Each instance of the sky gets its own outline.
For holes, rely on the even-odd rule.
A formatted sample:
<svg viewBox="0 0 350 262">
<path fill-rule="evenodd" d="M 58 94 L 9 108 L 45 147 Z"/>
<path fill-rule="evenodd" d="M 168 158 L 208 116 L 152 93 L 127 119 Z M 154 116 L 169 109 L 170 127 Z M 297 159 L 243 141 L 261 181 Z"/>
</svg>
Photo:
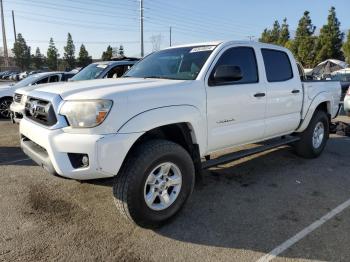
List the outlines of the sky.
<svg viewBox="0 0 350 262">
<path fill-rule="evenodd" d="M 257 40 L 266 26 L 270 28 L 274 20 L 282 21 L 286 16 L 292 32 L 296 29 L 298 22 L 305 10 L 309 11 L 314 25 L 319 29 L 327 20 L 328 11 L 331 6 L 335 6 L 338 18 L 341 23 L 341 30 L 350 30 L 350 0 L 295 0 L 291 1 L 275 0 L 248 0 L 240 1 L 218 0 L 214 1 L 192 0 L 144 0 L 144 28 L 145 54 L 153 51 L 153 44 L 152 39 L 160 39 L 160 47 L 164 48 L 170 45 L 169 30 L 172 26 L 172 45 L 218 40 L 248 40 L 250 36 Z M 7 41 L 9 50 L 13 47 L 14 34 L 11 11 L 15 11 L 16 33 L 21 33 L 34 53 L 37 46 L 45 55 L 49 40 L 52 36 L 62 57 L 63 47 L 66 42 L 68 31 L 72 34 L 77 56 L 81 43 L 85 45 L 90 55 L 94 58 L 99 58 L 108 45 L 115 47 L 123 45 L 127 56 L 140 56 L 140 37 L 139 0 L 7 0 L 3 0 Z"/>
</svg>

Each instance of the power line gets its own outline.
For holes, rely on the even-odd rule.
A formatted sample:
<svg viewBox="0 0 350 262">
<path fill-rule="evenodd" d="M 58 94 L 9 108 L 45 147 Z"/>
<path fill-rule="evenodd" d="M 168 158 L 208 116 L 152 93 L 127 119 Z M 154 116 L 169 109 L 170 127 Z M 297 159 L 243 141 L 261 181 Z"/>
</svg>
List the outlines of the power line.
<svg viewBox="0 0 350 262">
<path fill-rule="evenodd" d="M 166 7 L 171 10 L 172 9 L 173 11 L 171 17 L 177 16 L 178 17 L 182 17 L 183 20 L 202 22 L 205 21 L 210 21 L 210 24 L 216 24 L 216 25 L 229 27 L 236 26 L 240 28 L 248 28 L 255 29 L 259 28 L 255 25 L 251 25 L 246 23 L 239 23 L 231 21 L 226 20 L 228 19 L 223 20 L 219 17 L 218 17 L 214 19 L 210 17 L 212 17 L 212 13 L 206 13 L 200 10 L 192 10 L 178 6 L 172 5 L 171 3 L 167 3 Z M 153 0 L 150 4 L 150 11 L 154 8 L 159 10 L 164 14 L 164 7 L 163 3 L 161 4 Z M 200 17 L 196 17 L 197 14 Z M 181 12 L 178 11 L 181 10 Z"/>
<path fill-rule="evenodd" d="M 33 16 L 35 20 L 37 17 L 41 17 L 52 18 L 56 20 L 62 20 L 62 22 L 70 21 L 75 22 L 82 23 L 85 25 L 91 24 L 94 25 L 101 25 L 101 27 L 110 26 L 116 28 L 116 25 L 114 24 L 102 23 L 98 23 L 94 21 L 92 23 L 91 21 L 75 19 L 63 17 L 49 15 L 45 15 L 33 12 L 19 11 L 15 11 L 18 13 L 26 15 L 28 15 L 24 17 Z M 123 27 L 130 28 L 130 25 L 125 24 L 125 25 L 118 24 L 117 27 Z"/>
<path fill-rule="evenodd" d="M 88 29 L 94 28 L 95 29 L 102 29 L 108 31 L 114 31 L 112 32 L 121 31 L 129 32 L 131 31 L 129 27 L 129 29 L 124 28 L 110 27 L 97 26 L 84 24 L 81 24 L 69 22 L 65 22 L 57 20 L 52 20 L 33 18 L 20 15 L 17 15 L 17 18 L 35 22 L 44 22 L 50 24 L 58 25 L 63 26 L 68 25 L 70 26 L 83 28 Z"/>
<path fill-rule="evenodd" d="M 33 6 L 51 10 L 54 6 L 55 11 L 63 11 L 65 12 L 74 10 L 75 7 L 68 6 L 62 5 L 55 5 L 44 3 L 37 3 L 33 2 L 29 5 Z M 115 13 L 111 13 L 103 11 L 103 16 L 105 17 L 109 17 L 127 19 L 136 21 L 137 17 L 133 15 L 125 15 L 127 14 L 119 15 L 115 15 Z M 79 10 L 79 13 L 83 13 L 101 17 L 101 12 L 91 9 L 84 8 L 84 10 Z M 22 7 L 24 3 L 29 4 L 25 1 L 21 0 L 12 0 L 12 2 L 11 3 L 19 5 Z"/>
<path fill-rule="evenodd" d="M 139 40 L 127 41 L 118 41 L 114 40 L 106 41 L 98 41 L 80 40 L 74 40 L 74 44 L 75 43 L 81 44 L 79 43 L 86 44 L 109 44 L 119 42 L 125 44 L 139 44 Z M 41 40 L 25 39 L 26 42 L 33 43 L 49 43 L 49 40 Z M 54 42 L 57 43 L 65 43 L 68 41 L 66 40 L 55 40 L 54 38 Z M 14 41 L 14 39 L 10 38 L 12 39 L 8 39 L 9 42 Z M 146 43 L 151 43 L 151 41 L 143 41 Z"/>
</svg>

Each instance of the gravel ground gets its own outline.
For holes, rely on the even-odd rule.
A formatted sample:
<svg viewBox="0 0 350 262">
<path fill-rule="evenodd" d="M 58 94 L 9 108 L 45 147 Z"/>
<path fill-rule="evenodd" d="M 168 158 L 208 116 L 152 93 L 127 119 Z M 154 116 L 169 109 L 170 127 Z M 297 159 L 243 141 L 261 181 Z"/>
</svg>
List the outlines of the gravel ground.
<svg viewBox="0 0 350 262">
<path fill-rule="evenodd" d="M 0 121 L 0 261 L 46 261 L 50 260 L 91 261 L 101 260 L 110 261 L 255 261 L 342 203 L 350 198 L 350 138 L 338 135 L 332 135 L 324 153 L 319 159 L 305 160 L 294 155 L 291 149 L 287 147 L 270 151 L 203 172 L 202 178 L 196 185 L 194 193 L 183 211 L 167 225 L 157 230 L 148 230 L 137 227 L 124 220 L 116 211 L 112 198 L 112 180 L 81 182 L 51 176 L 25 157 L 19 148 L 18 137 L 18 126 L 11 124 L 7 121 Z M 333 261 L 350 261 L 350 208 L 345 210 L 281 254 L 275 261 L 308 261 L 312 260 Z"/>
</svg>

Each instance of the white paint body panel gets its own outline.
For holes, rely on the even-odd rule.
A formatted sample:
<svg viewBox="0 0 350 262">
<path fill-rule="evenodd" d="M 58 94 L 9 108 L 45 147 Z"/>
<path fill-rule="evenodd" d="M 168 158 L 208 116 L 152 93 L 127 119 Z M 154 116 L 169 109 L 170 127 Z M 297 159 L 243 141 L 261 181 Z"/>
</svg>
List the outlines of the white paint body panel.
<svg viewBox="0 0 350 262">
<path fill-rule="evenodd" d="M 142 134 L 156 127 L 176 123 L 186 123 L 192 132 L 192 138 L 199 147 L 201 156 L 227 148 L 264 140 L 300 131 L 307 126 L 319 102 L 329 102 L 329 114 L 334 117 L 338 108 L 340 93 L 340 84 L 335 82 L 307 82 L 303 86 L 299 78 L 295 60 L 286 48 L 252 42 L 215 42 L 210 45 L 217 45 L 195 80 L 142 79 L 138 78 L 104 79 L 85 81 L 69 82 L 54 86 L 47 85 L 32 91 L 27 95 L 40 98 L 47 97 L 55 97 L 57 112 L 66 100 L 108 99 L 113 101 L 113 106 L 106 120 L 100 125 L 94 128 L 83 129 L 60 125 L 55 129 L 46 128 L 25 118 L 20 125 L 20 133 L 46 149 L 56 170 L 60 175 L 77 179 L 90 179 L 116 175 L 131 147 Z M 238 46 L 249 46 L 255 49 L 259 74 L 259 83 L 208 87 L 208 77 L 217 60 L 226 49 Z M 267 83 L 264 65 L 260 50 L 262 48 L 278 49 L 288 53 L 293 69 L 293 79 L 280 83 Z M 88 153 L 91 158 L 91 166 L 84 169 L 73 169 L 67 156 L 67 152 Z M 266 93 L 265 97 L 253 97 L 258 92 Z M 296 89 L 300 90 L 300 94 L 292 94 L 291 91 Z"/>
<path fill-rule="evenodd" d="M 348 92 L 344 99 L 344 109 L 347 114 L 350 115 L 350 95 L 349 90 Z"/>
</svg>

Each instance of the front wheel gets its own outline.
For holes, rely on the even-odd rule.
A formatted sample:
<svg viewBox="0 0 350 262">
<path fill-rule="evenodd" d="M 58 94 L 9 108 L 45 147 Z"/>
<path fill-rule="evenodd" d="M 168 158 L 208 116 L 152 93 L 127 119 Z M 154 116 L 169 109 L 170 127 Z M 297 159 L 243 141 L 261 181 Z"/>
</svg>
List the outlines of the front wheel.
<svg viewBox="0 0 350 262">
<path fill-rule="evenodd" d="M 195 173 L 192 159 L 187 151 L 179 145 L 170 141 L 164 140 L 150 140 L 136 147 L 127 159 L 123 167 L 117 176 L 113 186 L 113 190 L 115 202 L 120 212 L 129 219 L 139 225 L 145 227 L 150 227 L 159 226 L 172 217 L 181 209 L 193 191 L 195 178 Z"/>
<path fill-rule="evenodd" d="M 295 145 L 295 150 L 297 154 L 303 157 L 308 158 L 315 158 L 319 156 L 323 151 L 326 145 L 327 141 L 329 137 L 329 119 L 327 115 L 324 111 L 316 111 L 308 126 L 302 133 L 298 134 L 300 139 Z"/>
<path fill-rule="evenodd" d="M 0 100 L 0 117 L 2 118 L 9 119 L 10 117 L 11 112 L 10 110 L 10 106 L 12 102 L 12 98 L 6 97 Z"/>
</svg>

